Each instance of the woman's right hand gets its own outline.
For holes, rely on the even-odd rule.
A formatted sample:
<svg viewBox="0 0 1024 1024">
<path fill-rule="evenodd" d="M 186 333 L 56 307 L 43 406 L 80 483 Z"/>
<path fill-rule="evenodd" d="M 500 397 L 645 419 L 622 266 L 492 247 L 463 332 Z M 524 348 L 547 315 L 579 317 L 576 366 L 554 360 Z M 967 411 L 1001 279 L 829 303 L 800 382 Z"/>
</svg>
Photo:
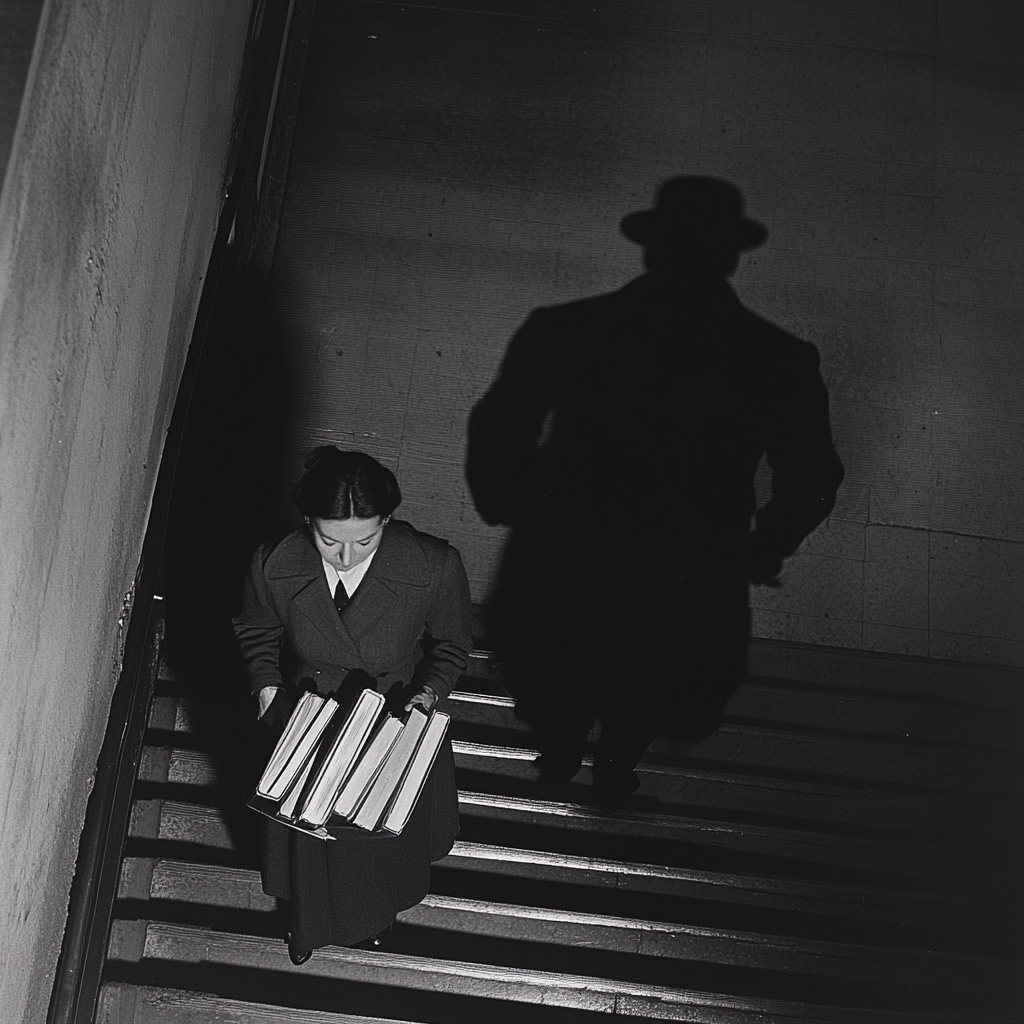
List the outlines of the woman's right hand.
<svg viewBox="0 0 1024 1024">
<path fill-rule="evenodd" d="M 259 707 L 258 712 L 258 719 L 261 723 L 274 730 L 283 730 L 294 709 L 294 704 L 284 687 L 268 686 L 263 688 L 257 694 Z"/>
</svg>

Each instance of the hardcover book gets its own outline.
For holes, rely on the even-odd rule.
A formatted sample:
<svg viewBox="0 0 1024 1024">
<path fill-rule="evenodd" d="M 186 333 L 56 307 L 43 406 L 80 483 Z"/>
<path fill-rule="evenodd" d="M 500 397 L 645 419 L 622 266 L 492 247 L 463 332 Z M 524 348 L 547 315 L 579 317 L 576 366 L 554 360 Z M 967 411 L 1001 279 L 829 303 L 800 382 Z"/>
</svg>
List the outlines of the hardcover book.
<svg viewBox="0 0 1024 1024">
<path fill-rule="evenodd" d="M 450 721 L 449 716 L 441 712 L 434 712 L 430 717 L 394 798 L 380 827 L 393 834 L 399 834 L 407 823 L 419 798 L 439 750 Z"/>
<path fill-rule="evenodd" d="M 356 825 L 371 831 L 376 829 L 385 811 L 396 794 L 408 766 L 412 759 L 421 736 L 425 729 L 428 717 L 421 709 L 415 707 L 408 713 L 406 721 L 395 743 L 351 821 Z"/>
<path fill-rule="evenodd" d="M 279 740 L 257 785 L 257 794 L 273 800 L 280 799 L 303 768 L 313 749 L 339 705 L 314 693 L 307 692 L 303 694 L 292 714 Z"/>
<path fill-rule="evenodd" d="M 348 715 L 337 714 L 338 702 L 309 692 L 300 699 L 247 805 L 277 821 L 321 839 L 333 839 L 325 826 L 357 828 L 399 835 L 416 805 L 447 728 L 450 716 L 437 712 L 429 715 L 415 707 L 402 720 L 382 712 L 385 697 L 370 689 L 362 691 Z"/>
<path fill-rule="evenodd" d="M 361 693 L 344 724 L 328 743 L 321 739 L 321 750 L 315 760 L 316 766 L 297 803 L 298 815 L 302 822 L 313 827 L 322 826 L 327 821 L 341 788 L 359 759 L 384 703 L 384 696 L 367 688 Z"/>
</svg>

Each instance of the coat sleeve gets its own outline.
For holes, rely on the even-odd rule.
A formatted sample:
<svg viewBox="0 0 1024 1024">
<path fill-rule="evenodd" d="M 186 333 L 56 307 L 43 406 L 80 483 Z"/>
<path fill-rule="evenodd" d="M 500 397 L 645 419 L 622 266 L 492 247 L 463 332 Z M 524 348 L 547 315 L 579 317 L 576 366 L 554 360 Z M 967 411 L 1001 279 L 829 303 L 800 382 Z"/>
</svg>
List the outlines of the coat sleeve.
<svg viewBox="0 0 1024 1024">
<path fill-rule="evenodd" d="M 810 532 L 825 519 L 835 505 L 836 495 L 845 471 L 834 447 L 830 425 L 828 392 L 820 375 L 818 352 L 812 345 L 802 343 L 791 376 L 778 391 L 766 448 L 766 457 L 771 469 L 772 498 L 756 515 L 758 539 L 766 551 L 778 557 L 789 556 Z"/>
<path fill-rule="evenodd" d="M 442 697 L 448 696 L 467 667 L 469 654 L 473 647 L 470 597 L 468 581 L 459 552 L 453 547 L 447 546 L 439 571 L 435 578 L 430 608 L 425 623 L 426 634 L 424 644 L 426 653 L 417 668 L 416 685 L 428 685 Z"/>
<path fill-rule="evenodd" d="M 534 496 L 539 441 L 546 418 L 554 403 L 552 366 L 554 341 L 546 310 L 533 312 L 511 341 L 497 379 L 473 409 L 469 422 L 466 476 L 477 510 L 489 525 L 514 524 L 518 519 L 523 496 Z"/>
<path fill-rule="evenodd" d="M 240 613 L 232 619 L 234 631 L 244 662 L 251 691 L 255 693 L 267 686 L 283 686 L 279 660 L 285 628 L 275 609 L 263 568 L 265 550 L 261 547 L 254 556 L 243 587 Z"/>
</svg>

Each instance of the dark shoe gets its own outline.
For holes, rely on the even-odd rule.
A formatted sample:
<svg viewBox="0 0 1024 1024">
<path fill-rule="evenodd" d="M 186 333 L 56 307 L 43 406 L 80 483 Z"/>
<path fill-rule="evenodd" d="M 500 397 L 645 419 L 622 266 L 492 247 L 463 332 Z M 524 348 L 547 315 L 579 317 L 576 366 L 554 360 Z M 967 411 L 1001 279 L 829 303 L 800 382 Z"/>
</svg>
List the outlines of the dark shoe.
<svg viewBox="0 0 1024 1024">
<path fill-rule="evenodd" d="M 296 966 L 300 966 L 306 962 L 312 957 L 313 949 L 306 950 L 300 949 L 295 946 L 292 940 L 291 934 L 289 933 L 287 941 L 289 957 L 292 963 Z"/>
</svg>

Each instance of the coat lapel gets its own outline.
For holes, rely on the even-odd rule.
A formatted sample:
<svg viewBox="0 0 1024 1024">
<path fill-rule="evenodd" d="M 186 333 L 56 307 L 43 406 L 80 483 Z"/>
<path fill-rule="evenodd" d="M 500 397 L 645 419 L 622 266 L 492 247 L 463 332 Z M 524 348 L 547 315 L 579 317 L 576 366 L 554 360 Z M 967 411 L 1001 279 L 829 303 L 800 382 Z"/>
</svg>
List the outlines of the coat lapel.
<svg viewBox="0 0 1024 1024">
<path fill-rule="evenodd" d="M 395 603 L 403 600 L 403 592 L 409 588 L 422 589 L 431 585 L 426 558 L 407 525 L 401 522 L 393 522 L 385 526 L 380 545 L 366 574 L 340 621 L 340 625 L 352 644 L 357 645 Z"/>
<path fill-rule="evenodd" d="M 357 654 L 356 645 L 343 626 L 328 587 L 320 556 L 311 541 L 305 528 L 300 528 L 284 538 L 273 553 L 265 568 L 268 578 L 291 582 L 291 600 L 297 612 L 320 632 L 333 645 L 343 647 L 351 654 Z"/>
<path fill-rule="evenodd" d="M 361 658 L 360 642 L 395 603 L 405 602 L 409 590 L 422 590 L 430 587 L 430 575 L 426 558 L 410 527 L 402 522 L 392 522 L 385 527 L 378 550 L 344 615 L 339 616 L 328 588 L 320 556 L 304 528 L 295 531 L 284 538 L 274 551 L 265 568 L 268 578 L 291 581 L 292 601 L 297 611 L 342 652 Z"/>
</svg>

